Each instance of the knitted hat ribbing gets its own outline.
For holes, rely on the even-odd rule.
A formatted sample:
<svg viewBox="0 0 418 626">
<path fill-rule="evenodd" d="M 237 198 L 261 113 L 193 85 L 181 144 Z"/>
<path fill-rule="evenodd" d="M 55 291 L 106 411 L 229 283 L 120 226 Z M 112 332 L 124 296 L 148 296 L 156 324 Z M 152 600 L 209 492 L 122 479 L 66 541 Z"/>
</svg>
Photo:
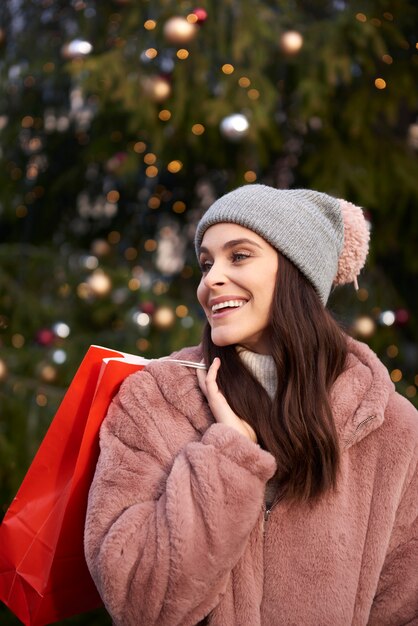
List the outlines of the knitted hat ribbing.
<svg viewBox="0 0 418 626">
<path fill-rule="evenodd" d="M 306 189 L 283 190 L 259 184 L 254 184 L 241 187 L 223 196 L 214 202 L 201 219 L 196 230 L 195 243 L 197 256 L 205 231 L 212 225 L 224 222 L 235 223 L 250 229 L 259 235 L 294 263 L 313 285 L 325 305 L 333 283 L 339 271 L 339 256 L 344 256 L 344 276 L 354 275 L 349 280 L 354 280 L 364 263 L 367 254 L 368 240 L 368 232 L 365 220 L 356 213 L 354 223 L 361 232 L 354 245 L 355 253 L 351 249 L 352 240 L 350 236 L 350 250 L 349 257 L 356 257 L 353 267 L 347 268 L 347 255 L 341 255 L 344 244 L 344 224 L 346 220 L 343 209 L 361 211 L 358 207 L 343 202 L 324 193 Z"/>
</svg>

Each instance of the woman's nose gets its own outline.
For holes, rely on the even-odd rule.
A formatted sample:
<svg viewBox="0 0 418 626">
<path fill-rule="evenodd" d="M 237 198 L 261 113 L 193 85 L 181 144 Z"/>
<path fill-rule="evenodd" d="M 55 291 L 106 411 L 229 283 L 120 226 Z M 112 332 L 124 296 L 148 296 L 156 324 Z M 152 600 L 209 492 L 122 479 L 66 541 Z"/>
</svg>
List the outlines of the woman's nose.
<svg viewBox="0 0 418 626">
<path fill-rule="evenodd" d="M 205 284 L 209 287 L 213 285 L 220 285 L 225 283 L 226 279 L 225 275 L 224 270 L 221 263 L 214 262 L 204 277 Z"/>
</svg>

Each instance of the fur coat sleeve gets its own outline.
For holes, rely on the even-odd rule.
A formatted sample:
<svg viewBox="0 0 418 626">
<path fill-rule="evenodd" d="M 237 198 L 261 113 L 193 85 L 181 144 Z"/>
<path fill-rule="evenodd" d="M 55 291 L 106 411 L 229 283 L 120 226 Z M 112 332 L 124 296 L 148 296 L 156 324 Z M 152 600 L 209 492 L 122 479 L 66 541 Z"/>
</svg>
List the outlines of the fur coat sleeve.
<svg viewBox="0 0 418 626">
<path fill-rule="evenodd" d="M 196 624 L 216 606 L 225 590 L 231 572 L 243 553 L 252 530 L 260 518 L 266 481 L 275 473 L 275 461 L 271 455 L 230 427 L 214 423 L 205 401 L 196 384 L 195 372 L 174 364 L 159 365 L 164 376 L 153 375 L 153 367 L 127 378 L 111 407 L 101 429 L 101 453 L 90 492 L 85 531 L 85 555 L 94 581 L 115 624 L 121 626 L 167 626 Z"/>
<path fill-rule="evenodd" d="M 402 450 L 398 452 L 397 458 L 407 457 L 409 463 L 393 465 L 391 475 L 396 474 L 403 466 L 403 475 L 399 476 L 395 484 L 399 488 L 391 493 L 393 500 L 399 499 L 399 505 L 393 512 L 392 529 L 368 622 L 368 626 L 389 626 L 401 624 L 418 625 L 418 464 L 418 432 L 417 413 L 406 399 L 397 395 L 391 403 L 397 405 L 397 415 L 403 415 L 402 426 L 403 432 L 398 432 L 398 441 L 403 442 Z M 390 510 L 388 506 L 387 516 Z"/>
</svg>

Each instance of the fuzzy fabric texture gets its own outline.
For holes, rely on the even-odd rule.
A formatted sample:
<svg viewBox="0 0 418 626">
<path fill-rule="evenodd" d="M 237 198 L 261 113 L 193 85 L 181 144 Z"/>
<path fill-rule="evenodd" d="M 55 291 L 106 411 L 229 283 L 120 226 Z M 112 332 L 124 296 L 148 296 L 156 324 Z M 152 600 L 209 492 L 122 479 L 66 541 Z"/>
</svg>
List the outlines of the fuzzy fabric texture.
<svg viewBox="0 0 418 626">
<path fill-rule="evenodd" d="M 85 550 L 88 566 L 106 606 L 117 626 L 194 626 L 207 615 L 209 626 L 394 626 L 418 624 L 418 476 L 417 469 L 418 419 L 416 409 L 396 392 L 385 368 L 366 345 L 348 339 L 350 352 L 347 367 L 332 388 L 331 401 L 343 453 L 338 488 L 315 503 L 294 506 L 282 501 L 272 510 L 268 522 L 264 522 L 263 507 L 266 483 L 275 471 L 274 457 L 231 428 L 215 423 L 197 384 L 195 371 L 174 363 L 157 361 L 125 380 L 101 428 L 101 453 L 90 492 L 85 531 Z M 199 347 L 182 351 L 175 357 L 197 362 L 202 357 Z"/>
<path fill-rule="evenodd" d="M 343 249 L 339 257 L 337 273 L 332 284 L 339 285 L 354 282 L 357 289 L 357 278 L 366 261 L 369 248 L 370 233 L 361 208 L 351 203 L 344 200 L 340 200 L 340 208 L 342 213 L 344 226 L 344 244 Z"/>
</svg>

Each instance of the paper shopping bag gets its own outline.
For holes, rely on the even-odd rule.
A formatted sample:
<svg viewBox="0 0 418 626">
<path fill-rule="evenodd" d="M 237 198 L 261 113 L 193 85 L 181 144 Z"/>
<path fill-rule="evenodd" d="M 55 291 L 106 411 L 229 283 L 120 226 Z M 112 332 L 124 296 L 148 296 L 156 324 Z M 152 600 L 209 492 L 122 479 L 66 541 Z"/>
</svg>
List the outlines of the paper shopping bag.
<svg viewBox="0 0 418 626">
<path fill-rule="evenodd" d="M 0 598 L 25 625 L 42 626 L 100 606 L 101 601 L 90 575 L 84 558 L 83 535 L 88 492 L 93 476 L 99 452 L 99 429 L 111 400 L 125 377 L 143 368 L 148 360 L 97 346 L 91 346 L 80 366 L 19 489 L 0 526 Z"/>
</svg>

